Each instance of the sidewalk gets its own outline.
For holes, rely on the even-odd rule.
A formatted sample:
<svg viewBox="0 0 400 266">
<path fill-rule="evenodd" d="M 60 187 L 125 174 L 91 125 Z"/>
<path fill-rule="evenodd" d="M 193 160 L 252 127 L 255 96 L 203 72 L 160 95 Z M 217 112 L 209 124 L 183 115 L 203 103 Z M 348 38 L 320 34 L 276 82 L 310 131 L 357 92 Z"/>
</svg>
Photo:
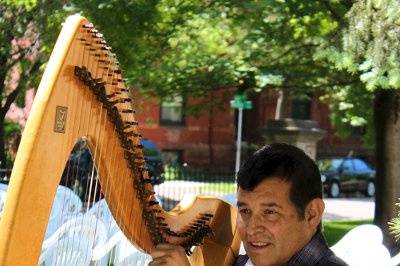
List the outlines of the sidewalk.
<svg viewBox="0 0 400 266">
<path fill-rule="evenodd" d="M 336 199 L 326 198 L 324 199 L 325 205 L 325 212 L 323 218 L 325 220 L 356 220 L 373 219 L 375 206 L 374 199 L 370 198 L 358 197 L 360 198 L 342 198 Z M 177 181 L 168 181 L 154 188 L 157 195 L 163 199 L 165 204 L 164 208 L 168 210 L 175 206 L 186 194 L 205 195 L 210 195 L 219 197 L 236 206 L 236 193 L 220 193 L 207 191 L 204 187 L 206 183 L 199 182 Z"/>
<path fill-rule="evenodd" d="M 374 215 L 375 202 L 369 198 L 342 198 L 338 199 L 324 199 L 325 205 L 325 211 L 323 219 L 326 220 L 352 220 L 369 219 L 373 219 Z"/>
</svg>

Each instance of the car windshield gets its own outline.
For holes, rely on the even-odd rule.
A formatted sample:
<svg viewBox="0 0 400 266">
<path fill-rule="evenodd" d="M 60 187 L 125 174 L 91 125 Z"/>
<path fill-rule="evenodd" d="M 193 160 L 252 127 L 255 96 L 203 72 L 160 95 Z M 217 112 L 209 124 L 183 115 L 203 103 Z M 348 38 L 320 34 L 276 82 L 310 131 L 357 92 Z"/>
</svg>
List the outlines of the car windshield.
<svg viewBox="0 0 400 266">
<path fill-rule="evenodd" d="M 354 162 L 353 161 L 355 167 L 357 171 L 369 171 L 370 169 L 370 167 L 363 161 L 359 159 L 355 159 Z"/>
<path fill-rule="evenodd" d="M 321 172 L 322 171 L 329 171 L 337 169 L 342 163 L 344 161 L 341 159 L 328 159 L 326 160 L 321 160 L 318 162 L 318 166 Z"/>
<path fill-rule="evenodd" d="M 148 158 L 154 158 L 161 159 L 161 156 L 159 151 L 156 145 L 153 141 L 144 138 L 144 139 L 141 140 L 141 144 L 142 144 L 144 148 L 143 153 L 144 151 L 144 156 Z"/>
</svg>

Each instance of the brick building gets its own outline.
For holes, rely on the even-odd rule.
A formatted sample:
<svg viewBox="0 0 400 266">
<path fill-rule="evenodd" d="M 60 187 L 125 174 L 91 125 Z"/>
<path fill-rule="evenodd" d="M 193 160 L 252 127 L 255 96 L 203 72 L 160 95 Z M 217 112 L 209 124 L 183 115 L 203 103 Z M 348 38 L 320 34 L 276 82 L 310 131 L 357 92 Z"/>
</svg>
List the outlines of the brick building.
<svg viewBox="0 0 400 266">
<path fill-rule="evenodd" d="M 159 147 L 166 162 L 185 163 L 191 166 L 206 166 L 211 165 L 218 167 L 233 168 L 235 159 L 236 132 L 237 120 L 237 111 L 231 108 L 228 99 L 223 105 L 223 110 L 204 111 L 198 116 L 185 115 L 180 111 L 183 104 L 182 99 L 177 99 L 173 102 L 167 103 L 160 103 L 155 100 L 140 100 L 141 97 L 135 97 L 136 101 L 137 117 L 140 127 L 140 131 L 144 137 L 153 140 Z M 290 110 L 293 118 L 302 119 L 311 119 L 317 121 L 318 125 L 327 132 L 324 138 L 318 143 L 317 158 L 347 155 L 351 150 L 355 155 L 369 156 L 372 152 L 363 148 L 359 135 L 355 135 L 345 139 L 335 136 L 335 132 L 330 123 L 328 106 L 318 101 L 316 96 L 309 100 L 295 100 L 291 102 Z M 260 130 L 266 124 L 267 120 L 274 118 L 277 98 L 276 92 L 266 91 L 250 99 L 253 104 L 253 108 L 244 112 L 243 128 L 244 156 L 250 151 L 266 143 Z M 193 103 L 196 99 L 188 99 L 187 105 Z"/>
</svg>

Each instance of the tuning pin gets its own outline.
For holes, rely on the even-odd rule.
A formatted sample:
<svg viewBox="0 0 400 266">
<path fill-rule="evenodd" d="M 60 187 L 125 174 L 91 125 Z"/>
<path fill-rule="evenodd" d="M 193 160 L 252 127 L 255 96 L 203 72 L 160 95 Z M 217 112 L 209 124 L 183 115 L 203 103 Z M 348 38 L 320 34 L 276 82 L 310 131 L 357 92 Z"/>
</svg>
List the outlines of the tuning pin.
<svg viewBox="0 0 400 266">
<path fill-rule="evenodd" d="M 152 200 L 148 202 L 148 205 L 151 206 L 158 204 L 160 204 L 156 201 Z"/>
<path fill-rule="evenodd" d="M 121 109 L 121 113 L 132 114 L 136 113 L 136 111 L 132 109 L 123 109 L 122 111 Z"/>
<path fill-rule="evenodd" d="M 93 36 L 96 38 L 103 38 L 104 37 L 103 34 L 102 34 L 98 32 Z M 104 39 L 104 41 L 105 41 L 105 40 Z"/>
<path fill-rule="evenodd" d="M 88 24 L 84 24 L 83 27 L 84 28 L 92 28 L 95 26 L 91 23 L 86 23 Z"/>
<path fill-rule="evenodd" d="M 192 251 L 190 249 L 186 249 L 185 251 L 186 255 L 191 256 L 192 255 Z"/>
</svg>

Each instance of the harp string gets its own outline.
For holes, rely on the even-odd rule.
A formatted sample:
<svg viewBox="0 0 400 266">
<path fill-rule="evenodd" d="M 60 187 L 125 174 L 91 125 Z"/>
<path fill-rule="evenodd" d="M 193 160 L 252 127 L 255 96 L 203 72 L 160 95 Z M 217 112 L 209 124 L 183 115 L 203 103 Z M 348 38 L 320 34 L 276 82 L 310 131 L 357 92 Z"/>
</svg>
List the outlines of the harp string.
<svg viewBox="0 0 400 266">
<path fill-rule="evenodd" d="M 101 132 L 105 132 L 105 126 L 106 128 L 105 120 L 103 123 L 103 119 L 106 120 L 107 118 L 107 113 L 103 109 L 102 102 L 100 105 L 101 112 L 100 117 L 100 130 L 99 134 L 97 138 L 98 139 L 99 147 L 95 147 L 99 154 L 98 156 L 99 160 L 98 161 L 96 178 L 95 182 L 94 202 L 99 202 L 102 197 L 102 193 L 103 187 L 100 185 L 98 176 L 100 172 L 102 162 L 101 158 L 102 158 L 103 149 L 108 148 L 103 145 L 104 137 L 100 136 Z M 106 62 L 106 68 L 102 68 L 100 77 L 103 81 L 105 75 L 106 77 L 109 75 L 111 67 L 111 62 Z M 103 53 L 99 48 L 100 55 L 100 59 L 96 60 L 97 64 L 97 69 L 102 65 L 99 61 L 102 56 L 105 58 L 108 54 L 107 50 Z M 98 209 L 96 215 L 100 221 L 100 222 L 104 222 L 104 219 L 100 219 Z M 106 183 L 103 190 L 108 190 Z M 108 236 L 110 232 L 107 231 L 106 233 Z M 100 190 L 98 194 L 97 192 L 98 188 Z M 110 229 L 110 225 L 103 225 L 109 227 Z M 92 171 L 95 170 L 93 165 Z M 93 172 L 91 176 L 94 176 Z M 109 222 L 111 224 L 111 218 Z M 98 76 L 96 73 L 96 77 Z M 98 197 L 97 200 L 95 198 Z"/>
<path fill-rule="evenodd" d="M 96 121 L 95 125 L 96 129 L 95 131 L 96 137 L 96 141 L 94 149 L 94 162 L 98 163 L 97 168 L 96 174 L 95 171 L 95 163 L 92 166 L 91 176 L 90 180 L 89 189 L 89 193 L 86 212 L 91 206 L 91 201 L 95 202 L 95 197 L 96 197 L 98 181 L 97 174 L 99 173 L 99 169 L 101 161 L 97 159 L 102 156 L 97 154 L 102 152 L 98 150 L 102 147 L 99 142 L 101 141 L 100 136 L 102 122 L 102 118 L 103 112 L 102 103 L 100 103 L 99 112 L 99 121 Z M 101 56 L 101 51 L 95 50 L 91 61 L 95 63 L 95 68 L 94 76 L 96 79 L 99 75 L 99 68 L 101 73 L 100 77 L 101 79 L 105 70 L 106 69 L 100 69 L 99 64 L 99 63 L 96 59 L 96 52 Z M 96 49 L 97 47 L 93 48 Z M 94 97 L 90 98 L 93 99 Z M 96 101 L 96 99 L 93 100 Z M 90 52 L 89 55 L 90 57 Z M 92 198 L 93 195 L 93 200 Z"/>
<path fill-rule="evenodd" d="M 110 87 L 113 88 L 114 92 L 117 92 L 117 97 L 116 95 L 117 100 L 121 100 L 121 93 L 123 96 L 122 90 L 124 87 L 124 85 L 121 78 L 119 73 L 114 73 L 113 79 L 117 80 L 117 82 L 119 78 L 121 81 L 114 85 L 113 84 L 113 80 L 111 80 L 111 82 Z M 121 198 L 126 198 L 127 190 L 127 186 L 131 186 L 133 185 L 132 180 L 124 178 L 125 182 L 123 186 L 123 188 Z M 117 212 L 120 212 L 116 215 L 121 215 L 123 211 L 131 212 L 135 210 L 125 210 L 121 208 L 120 201 L 118 201 L 117 204 Z M 119 109 L 131 109 L 132 107 L 133 106 L 128 106 L 127 103 L 118 103 L 117 105 Z M 130 175 L 130 172 L 129 172 L 127 167 L 118 170 L 120 171 L 117 172 L 121 172 L 121 175 L 128 176 Z M 116 57 L 112 53 L 109 58 L 114 62 L 114 66 L 118 66 L 118 63 Z M 122 239 L 119 245 L 126 244 L 126 242 L 122 242 Z M 131 223 L 135 226 L 136 226 L 136 220 Z M 120 259 L 122 258 L 117 258 L 115 255 L 114 260 Z M 120 249 L 124 249 L 127 247 L 120 247 Z M 126 120 L 124 116 L 123 118 L 124 122 Z M 116 131 L 115 128 L 114 131 Z M 121 251 L 116 251 L 119 252 Z"/>
<path fill-rule="evenodd" d="M 70 167 L 74 168 L 74 165 L 67 164 L 67 176 L 66 185 L 71 184 L 70 177 L 74 183 L 77 178 L 78 172 L 76 169 L 69 169 Z M 72 241 L 71 246 L 75 240 L 75 233 L 72 239 L 67 237 L 67 241 L 62 241 L 64 242 L 57 241 L 55 245 L 56 246 L 55 250 L 57 251 L 61 249 L 64 250 L 68 248 L 70 244 L 70 240 Z M 76 61 L 74 60 L 79 61 L 83 49 L 83 54 L 84 56 L 85 47 L 81 48 L 78 41 L 78 44 L 73 45 L 72 49 L 76 50 L 73 54 L 77 59 L 73 58 L 72 62 Z M 62 204 L 62 209 L 60 217 L 60 221 L 56 224 L 63 226 L 62 223 L 68 219 L 72 219 L 77 217 L 65 217 L 65 213 L 69 211 L 65 209 L 66 204 Z M 79 98 L 77 92 L 69 88 L 65 88 L 67 95 L 67 102 L 70 98 L 70 94 L 75 95 Z M 73 143 L 77 140 L 71 140 L 72 136 L 68 136 L 65 138 L 66 142 L 64 142 L 64 148 L 69 143 Z M 73 119 L 74 123 L 77 122 L 79 128 L 80 124 L 81 124 L 79 119 Z M 56 256 L 55 261 L 56 265 L 58 262 L 59 256 Z M 67 196 L 68 195 L 64 194 L 64 199 L 61 201 L 65 202 Z M 82 99 L 80 107 L 82 111 L 83 100 Z M 79 166 L 79 157 L 78 162 L 74 162 Z M 71 224 L 71 228 L 73 228 L 75 224 Z M 73 116 L 77 118 L 77 115 Z M 72 170 L 72 176 L 70 173 Z M 65 162 L 63 161 L 63 162 L 65 166 Z M 84 60 L 84 58 L 81 59 Z M 70 110 L 73 111 L 75 110 Z M 76 219 L 75 222 L 76 224 Z"/>
<path fill-rule="evenodd" d="M 131 212 L 130 217 L 133 217 L 133 224 L 134 224 L 140 228 L 143 226 L 143 220 L 139 218 L 141 217 L 138 215 L 132 215 L 132 212 L 134 212 L 138 210 L 134 210 L 132 209 L 127 211 Z M 122 104 L 124 109 L 134 109 L 133 103 L 129 102 L 125 102 Z M 134 139 L 134 144 L 139 145 L 140 143 L 140 136 L 137 137 L 134 135 L 130 137 L 133 141 Z M 136 121 L 135 117 L 133 113 L 128 113 L 124 115 L 128 116 L 127 120 L 130 121 Z M 129 132 L 133 132 L 137 133 L 137 126 L 132 125 L 134 126 L 129 127 Z M 138 265 L 139 260 L 139 256 L 135 256 L 135 265 Z M 128 248 L 129 243 L 128 241 L 124 241 L 123 243 L 125 247 L 123 248 Z M 127 179 L 131 181 L 126 185 L 132 186 L 134 185 L 134 181 L 129 179 Z M 122 81 L 122 77 L 121 74 L 117 74 L 121 79 Z M 127 88 L 126 87 L 124 83 L 122 83 L 123 87 Z M 130 175 L 131 174 L 127 171 L 126 175 Z M 132 150 L 133 153 L 136 150 Z M 126 193 L 126 190 L 123 192 Z M 128 95 L 128 91 L 126 94 Z M 134 178 L 136 177 L 131 177 Z"/>
<path fill-rule="evenodd" d="M 98 66 L 98 62 L 95 60 L 97 51 L 95 42 L 93 40 L 93 32 L 91 28 L 87 29 L 88 34 L 88 42 L 90 45 L 88 51 L 88 58 L 87 69 L 91 70 L 94 69 L 93 73 L 96 78 L 98 75 L 99 68 Z M 90 110 L 95 113 L 99 112 L 98 116 L 90 115 L 88 120 L 93 120 L 95 131 L 95 139 L 99 140 L 100 130 L 101 132 L 102 110 L 101 106 L 96 109 L 96 101 L 94 97 L 90 97 Z M 97 178 L 95 168 L 95 163 L 90 166 L 92 167 L 89 180 L 90 180 L 88 188 L 88 195 L 86 205 L 86 213 L 88 213 L 89 209 L 95 201 L 96 191 L 96 182 Z M 100 141 L 96 141 L 93 153 L 94 163 L 99 161 L 97 160 L 99 149 L 99 142 Z M 93 242 L 87 242 L 87 245 L 93 245 L 88 249 L 92 249 L 96 242 L 97 232 L 97 220 L 96 220 L 93 238 Z M 92 125 L 92 121 L 89 121 L 88 125 Z M 100 119 L 95 120 L 97 116 Z M 82 88 L 87 91 L 87 88 Z"/>
<path fill-rule="evenodd" d="M 113 78 L 112 71 L 112 62 L 110 59 L 110 53 L 106 50 L 102 56 L 107 59 L 107 61 L 106 59 L 107 64 L 106 66 L 101 68 L 102 69 L 100 77 L 102 80 L 106 82 L 107 86 L 105 87 L 107 91 L 110 83 L 111 84 Z M 101 190 L 102 190 L 99 194 L 97 192 L 93 193 L 95 198 L 98 194 L 98 200 L 102 197 L 100 196 L 109 189 L 109 184 L 108 186 L 109 181 L 107 177 L 107 179 L 106 184 L 101 184 Z M 100 143 L 100 151 L 97 146 L 98 142 L 96 143 L 95 152 L 95 159 L 99 153 L 98 158 L 102 158 L 102 152 L 104 152 L 101 147 L 104 147 Z M 98 161 L 97 168 L 97 175 L 99 174 L 101 166 L 102 160 L 96 160 L 94 161 Z M 107 234 L 110 234 L 111 228 L 112 230 L 111 225 L 112 220 L 111 219 L 107 222 L 110 224 L 104 226 L 108 227 Z M 96 191 L 99 186 L 98 179 L 99 178 L 96 178 L 95 185 L 95 191 Z M 103 141 L 103 140 L 100 136 L 100 135 L 96 138 L 101 140 L 99 141 Z M 105 123 L 100 122 L 100 125 L 103 125 L 105 128 Z M 94 176 L 93 171 L 94 173 L 94 167 L 92 170 L 92 177 Z M 104 116 L 104 119 L 107 119 L 106 112 Z M 109 159 L 113 160 L 115 156 L 113 156 Z M 97 212 L 98 214 L 99 209 L 98 207 Z M 103 119 L 102 115 L 101 117 L 100 115 L 101 119 Z M 114 146 L 114 144 L 112 148 L 116 148 Z M 101 66 L 102 64 L 98 62 Z M 109 154 L 113 154 L 115 153 L 111 153 Z M 93 200 L 96 201 L 96 199 Z"/>
<path fill-rule="evenodd" d="M 82 98 L 81 103 L 81 112 L 77 112 L 74 118 L 78 121 L 79 128 L 82 123 L 88 126 L 91 124 L 92 103 L 84 100 L 88 94 L 81 85 L 78 91 L 83 91 L 84 97 L 77 97 Z M 82 60 L 81 64 L 85 64 L 88 68 L 92 68 L 92 62 L 90 59 L 90 46 L 86 44 L 88 44 L 87 38 L 90 37 L 90 33 L 85 30 L 83 36 L 84 42 L 78 42 L 77 46 L 82 48 L 83 52 L 78 54 L 82 56 Z M 81 246 L 82 237 L 75 231 L 72 233 L 72 237 L 68 237 L 66 241 L 62 242 L 65 246 L 61 248 L 64 250 L 69 248 L 76 243 Z M 81 163 L 82 157 L 78 156 L 74 164 L 70 165 L 77 168 L 73 172 L 72 178 L 75 183 L 78 179 L 81 182 L 79 174 L 81 174 L 79 167 Z M 71 229 L 73 230 L 77 230 L 77 228 L 83 228 L 84 224 L 84 219 L 74 219 L 75 223 L 71 224 Z M 83 154 L 84 144 L 80 138 L 78 141 L 78 150 L 75 149 L 75 152 L 78 152 L 79 156 Z M 84 123 L 86 119 L 80 119 L 82 113 L 89 113 L 89 115 L 83 115 L 84 118 L 88 117 L 89 122 Z M 86 127 L 86 130 L 83 130 L 84 133 L 86 131 L 87 136 L 89 127 Z M 71 139 L 72 143 L 76 141 L 75 139 Z M 82 109 L 82 104 L 87 107 Z M 71 218 L 77 218 L 79 214 Z M 86 245 L 89 245 L 89 242 L 86 242 Z M 77 61 L 79 62 L 79 56 Z M 86 61 L 88 63 L 83 63 Z M 79 220 L 79 224 L 77 224 Z"/>
<path fill-rule="evenodd" d="M 83 30 L 85 34 L 84 41 L 80 44 L 82 45 L 84 50 L 83 55 L 83 60 L 81 64 L 80 65 L 81 67 L 85 67 L 89 70 L 91 66 L 89 65 L 90 59 L 90 55 L 88 51 L 87 54 L 87 62 L 85 62 L 86 48 L 86 43 L 90 43 L 90 34 L 88 30 L 82 26 L 82 30 Z M 90 93 L 87 89 L 84 84 L 81 84 L 81 88 L 80 88 L 87 97 L 84 98 L 90 99 L 90 103 L 86 102 L 86 106 L 89 106 L 89 108 L 86 107 L 85 110 L 89 110 L 89 115 L 86 115 L 87 118 L 88 116 L 88 120 L 84 125 L 86 133 L 85 135 L 88 136 L 89 132 L 90 123 L 92 106 L 92 100 Z M 85 206 L 84 207 L 87 211 L 89 206 L 88 206 L 87 202 L 86 202 L 90 195 L 90 191 L 87 189 L 89 188 L 91 172 L 90 171 L 87 177 L 86 178 L 85 183 L 85 188 L 83 201 L 85 202 Z M 93 150 L 90 150 L 90 155 L 93 162 Z M 85 148 L 89 149 L 89 146 Z"/>
<path fill-rule="evenodd" d="M 104 64 L 106 68 L 104 68 L 100 77 L 102 80 L 106 80 L 107 81 L 109 73 L 110 75 L 111 62 L 109 59 L 109 53 L 106 51 L 104 51 L 101 56 L 104 58 L 105 62 L 105 64 Z M 99 193 L 97 201 L 100 201 L 101 198 L 104 197 L 104 193 L 106 193 L 110 189 L 109 186 L 111 186 L 109 182 L 109 178 L 107 178 L 105 184 L 101 184 L 101 182 L 99 186 L 100 188 L 100 193 Z M 105 224 L 106 229 L 106 233 L 109 237 L 110 236 L 112 227 L 112 219 L 108 219 L 108 224 Z M 99 218 L 100 214 L 100 206 L 98 203 L 96 211 L 95 212 Z M 111 152 L 108 154 L 114 154 L 114 147 L 111 147 Z M 98 176 L 100 172 L 100 168 L 101 166 L 99 164 L 97 174 Z M 99 177 L 97 176 L 97 179 L 96 185 L 98 185 Z M 102 63 L 98 61 L 99 65 L 103 65 Z M 107 114 L 105 114 L 105 119 L 107 119 Z M 112 159 L 116 156 L 113 156 L 109 159 Z M 106 220 L 102 219 L 100 219 L 104 222 Z M 103 145 L 100 146 L 103 147 Z M 95 195 L 97 195 L 96 192 Z M 105 127 L 105 122 L 104 125 Z M 100 157 L 101 159 L 101 154 Z"/>
<path fill-rule="evenodd" d="M 75 219 L 71 226 L 70 230 L 76 230 L 72 232 L 72 236 L 66 238 L 66 241 L 61 242 L 63 245 L 62 250 L 72 249 L 72 247 L 76 242 L 78 246 L 81 246 L 81 242 L 82 238 L 78 236 L 80 236 L 78 227 L 83 229 L 84 223 L 83 225 L 84 219 Z M 82 108 L 81 111 L 74 116 L 74 120 L 77 120 L 79 127 L 82 123 L 82 120 L 80 114 L 89 112 L 89 115 L 84 115 L 83 118 L 88 117 L 89 121 L 85 124 L 90 126 L 91 112 L 92 112 L 91 108 L 92 104 L 89 104 L 89 108 L 87 108 L 88 103 L 84 100 L 86 92 L 82 86 L 78 84 L 79 88 L 75 91 L 78 97 L 77 91 L 83 91 L 84 94 L 81 102 L 85 108 Z M 87 39 L 90 34 L 84 29 L 83 40 L 75 45 L 82 48 L 82 52 L 78 55 L 82 55 L 82 59 L 81 64 L 85 64 L 86 60 L 86 67 L 91 67 L 89 57 L 89 52 L 90 46 L 86 44 L 88 44 Z M 71 167 L 76 167 L 74 172 L 72 176 L 74 183 L 77 182 L 79 173 L 79 168 L 82 158 L 78 156 L 74 166 L 72 163 Z M 81 155 L 84 143 L 80 143 L 80 138 L 78 141 L 78 154 Z M 72 139 L 69 140 L 74 143 L 78 140 Z M 81 214 L 77 213 L 78 214 L 71 218 L 76 218 Z M 84 132 L 88 133 L 88 126 Z M 60 258 L 60 256 L 57 256 L 56 259 Z M 79 62 L 79 56 L 77 61 Z M 71 134 L 71 138 L 73 137 Z M 56 264 L 58 263 L 56 260 Z"/>
<path fill-rule="evenodd" d="M 97 134 L 96 139 L 98 140 L 95 145 L 94 158 L 94 162 L 98 162 L 96 163 L 97 169 L 94 163 L 92 167 L 90 191 L 89 196 L 93 194 L 93 199 L 89 198 L 88 203 L 91 207 L 102 198 L 102 188 L 99 182 L 99 176 L 100 170 L 102 166 L 102 159 L 103 149 L 106 149 L 103 144 L 104 138 L 101 132 L 105 132 L 107 113 L 103 109 L 103 103 L 100 103 L 99 109 L 99 120 L 96 124 L 97 130 L 96 128 Z M 109 53 L 106 49 L 105 51 L 101 50 L 101 43 L 95 48 L 97 48 L 92 60 L 96 62 L 95 73 L 95 77 L 108 82 L 105 83 L 110 83 L 108 78 L 111 70 L 111 63 L 108 59 L 104 66 L 99 60 L 103 57 L 109 57 Z M 102 39 L 98 35 L 92 36 L 92 38 L 95 44 Z M 98 220 L 96 221 L 101 223 L 105 220 L 100 218 L 99 212 L 94 212 Z M 93 187 L 93 181 L 94 183 L 94 193 L 91 192 Z M 107 185 L 105 185 L 104 189 L 107 190 Z M 110 232 L 106 232 L 107 236 Z M 109 222 L 111 224 L 111 218 Z M 99 73 L 99 69 L 100 71 L 100 76 Z M 110 224 L 108 227 L 110 228 Z M 97 225 L 96 230 L 97 232 Z"/>
<path fill-rule="evenodd" d="M 84 38 L 83 42 L 82 42 L 77 45 L 83 45 L 83 52 L 82 56 L 83 62 L 82 64 L 85 64 L 85 56 L 87 52 L 87 60 L 86 67 L 90 67 L 92 66 L 88 63 L 92 62 L 89 60 L 90 42 L 86 39 L 89 37 L 90 33 L 86 30 L 84 30 Z M 75 234 L 75 232 L 72 236 L 72 239 L 68 238 L 68 243 L 70 239 L 71 241 L 71 245 L 73 245 L 76 241 L 78 242 L 78 246 L 80 246 L 83 235 L 83 231 L 82 233 L 82 237 L 78 237 L 81 235 L 79 234 Z M 88 105 L 87 101 L 85 101 L 85 107 L 83 112 L 86 112 L 87 109 L 89 113 L 89 115 L 87 115 L 89 122 L 88 120 L 87 126 L 89 126 L 91 123 L 90 119 L 91 119 L 92 106 L 91 102 L 88 109 L 86 106 Z M 83 223 L 84 219 L 80 220 L 75 220 L 80 222 L 79 223 L 78 228 L 83 228 Z M 82 154 L 82 150 L 84 145 L 84 142 L 83 144 L 79 146 L 79 150 L 80 154 Z M 77 113 L 75 119 L 78 118 L 81 125 L 80 113 Z M 84 86 L 78 86 L 80 91 L 84 90 Z M 79 166 L 80 160 L 82 159 L 80 155 L 78 158 L 78 168 Z M 87 127 L 85 128 L 87 129 L 82 131 L 84 132 L 86 131 L 86 136 L 88 133 L 88 127 Z M 83 95 L 86 96 L 86 93 Z M 78 171 L 75 172 L 78 173 Z M 77 177 L 74 178 L 77 179 Z M 86 245 L 88 244 L 87 242 Z"/>
<path fill-rule="evenodd" d="M 112 80 L 114 77 L 114 73 L 109 73 L 112 74 L 111 77 L 107 77 L 108 79 L 109 86 L 106 88 L 110 88 L 109 94 L 113 93 L 118 94 L 119 92 L 118 87 L 116 87 L 112 86 Z M 112 65 L 111 63 L 115 64 L 115 61 L 112 53 L 110 52 L 108 55 L 110 63 L 110 67 Z M 117 207 L 117 211 L 116 216 L 120 215 L 123 210 L 121 210 L 119 203 L 121 202 L 119 201 L 116 203 Z M 118 167 L 118 171 L 122 176 L 127 174 L 125 172 L 119 168 Z M 116 160 L 116 158 L 115 153 L 114 155 L 111 159 L 115 162 Z M 117 94 L 115 98 L 117 98 L 119 97 Z M 114 132 L 116 131 L 115 127 L 114 129 L 113 127 Z M 126 184 L 123 185 L 124 189 Z M 113 165 L 117 165 L 115 163 Z M 117 142 L 116 147 L 118 144 Z M 111 70 L 111 67 L 110 68 Z"/>
</svg>

